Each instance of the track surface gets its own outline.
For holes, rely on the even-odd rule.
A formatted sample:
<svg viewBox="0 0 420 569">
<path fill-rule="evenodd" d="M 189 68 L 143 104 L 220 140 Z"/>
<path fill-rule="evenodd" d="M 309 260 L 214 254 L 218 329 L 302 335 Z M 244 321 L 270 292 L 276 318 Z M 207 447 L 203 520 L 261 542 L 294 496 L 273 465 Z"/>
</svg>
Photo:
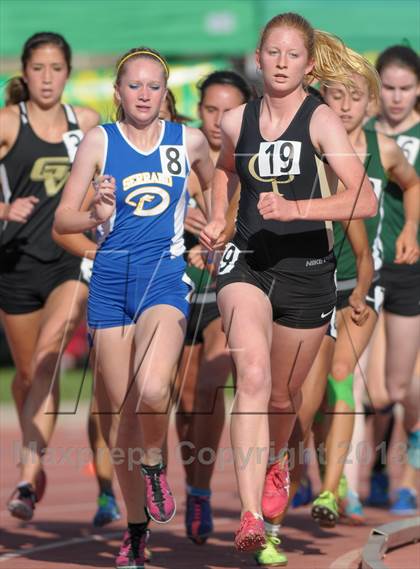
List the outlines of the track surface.
<svg viewBox="0 0 420 569">
<path fill-rule="evenodd" d="M 90 523 L 95 509 L 96 487 L 95 479 L 84 464 L 88 459 L 87 445 L 85 409 L 74 415 L 60 417 L 52 445 L 56 454 L 54 463 L 47 466 L 49 484 L 45 498 L 37 507 L 34 518 L 30 523 L 22 523 L 10 517 L 6 509 L 6 501 L 18 480 L 16 451 L 20 438 L 16 419 L 11 408 L 0 408 L 1 434 L 1 462 L 0 521 L 2 529 L 0 556 L 0 569 L 55 569 L 113 567 L 113 561 L 122 533 L 123 523 L 116 523 L 96 532 Z M 174 451 L 177 443 L 173 428 L 170 435 L 171 456 L 169 476 L 178 504 L 177 516 L 166 526 L 152 526 L 152 538 L 150 543 L 154 558 L 148 568 L 189 569 L 236 569 L 256 566 L 251 555 L 235 553 L 232 547 L 232 538 L 238 522 L 239 501 L 236 493 L 233 466 L 217 467 L 213 488 L 213 502 L 216 532 L 205 546 L 198 547 L 185 538 L 183 521 L 184 509 L 184 486 L 182 466 Z M 359 554 L 369 535 L 370 529 L 393 519 L 386 511 L 367 509 L 368 523 L 363 527 L 351 527 L 341 524 L 330 530 L 320 529 L 310 520 L 308 507 L 290 512 L 282 531 L 283 545 L 289 559 L 288 569 L 354 569 L 358 567 Z M 397 569 L 418 569 L 420 556 L 418 544 L 389 553 L 389 567 Z M 225 429 L 222 447 L 229 447 L 228 433 Z M 74 449 L 64 457 L 65 449 Z"/>
</svg>

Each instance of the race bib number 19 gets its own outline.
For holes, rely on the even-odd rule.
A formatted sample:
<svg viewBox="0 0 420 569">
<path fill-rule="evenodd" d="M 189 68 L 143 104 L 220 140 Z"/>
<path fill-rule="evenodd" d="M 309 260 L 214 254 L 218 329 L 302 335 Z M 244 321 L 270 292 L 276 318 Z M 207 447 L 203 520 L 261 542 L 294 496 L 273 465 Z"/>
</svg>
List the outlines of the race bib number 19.
<svg viewBox="0 0 420 569">
<path fill-rule="evenodd" d="M 288 175 L 295 175 L 300 174 L 300 165 L 301 141 L 289 141 L 282 140 L 273 142 L 261 142 L 258 156 L 259 172 L 261 177 L 268 177 Z"/>
</svg>

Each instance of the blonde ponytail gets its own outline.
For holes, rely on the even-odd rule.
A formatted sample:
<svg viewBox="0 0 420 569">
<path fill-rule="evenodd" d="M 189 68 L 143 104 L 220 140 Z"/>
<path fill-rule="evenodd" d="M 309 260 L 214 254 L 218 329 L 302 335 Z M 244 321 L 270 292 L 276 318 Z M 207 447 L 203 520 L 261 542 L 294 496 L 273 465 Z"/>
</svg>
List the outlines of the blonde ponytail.
<svg viewBox="0 0 420 569">
<path fill-rule="evenodd" d="M 341 39 L 333 35 L 323 31 L 315 30 L 314 54 L 313 56 L 315 63 L 313 70 L 308 77 L 309 81 L 316 80 L 323 85 L 327 86 L 333 83 L 343 83 L 346 87 L 355 88 L 352 74 L 362 75 L 367 80 L 370 97 L 377 103 L 379 102 L 380 92 L 380 78 L 375 68 L 367 59 L 344 44 Z"/>
</svg>

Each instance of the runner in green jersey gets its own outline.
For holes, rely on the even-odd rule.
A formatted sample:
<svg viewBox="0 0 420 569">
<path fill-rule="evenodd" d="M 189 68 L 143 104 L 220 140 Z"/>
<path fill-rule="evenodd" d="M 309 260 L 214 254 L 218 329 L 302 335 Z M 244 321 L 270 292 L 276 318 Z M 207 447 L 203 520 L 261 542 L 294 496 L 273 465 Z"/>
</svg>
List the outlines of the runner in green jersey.
<svg viewBox="0 0 420 569">
<path fill-rule="evenodd" d="M 394 513 L 406 514 L 414 511 L 416 506 L 415 492 L 416 468 L 420 468 L 420 411 L 418 402 L 408 396 L 420 343 L 420 270 L 418 242 L 419 238 L 418 228 L 420 189 L 413 195 L 402 193 L 398 185 L 390 183 L 386 188 L 384 196 L 384 217 L 381 235 L 384 246 L 384 263 L 381 273 L 381 284 L 385 287 L 384 320 L 386 335 L 386 346 L 377 345 L 372 353 L 370 366 L 373 371 L 368 378 L 370 391 L 376 411 L 386 409 L 389 413 L 376 413 L 375 418 L 375 447 L 383 440 L 386 430 L 390 431 L 389 426 L 393 403 L 405 400 L 406 429 L 408 433 L 408 456 L 410 465 L 406 469 L 392 509 Z M 381 96 L 382 102 L 381 114 L 370 121 L 368 126 L 395 139 L 409 162 L 420 174 L 420 124 L 419 119 L 420 63 L 418 55 L 410 48 L 403 46 L 394 46 L 385 50 L 378 58 L 377 65 L 383 84 Z M 384 464 L 378 455 L 371 481 L 370 501 L 374 504 L 383 504 L 387 499 L 387 478 L 384 471 Z M 378 356 L 385 352 L 385 360 Z M 383 394 L 379 399 L 375 394 Z"/>
<path fill-rule="evenodd" d="M 304 385 L 304 394 L 300 417 L 301 427 L 304 432 L 309 429 L 322 397 L 313 397 L 316 393 L 323 394 L 326 383 L 326 408 L 329 420 L 315 421 L 318 442 L 326 438 L 326 464 L 321 494 L 314 502 L 312 512 L 314 519 L 322 525 L 333 526 L 338 518 L 337 494 L 347 452 L 353 432 L 355 403 L 353 393 L 353 374 L 358 360 L 367 345 L 375 326 L 383 294 L 378 280 L 382 257 L 380 233 L 383 210 L 382 204 L 384 187 L 388 178 L 396 180 L 409 194 L 416 191 L 416 176 L 414 170 L 409 166 L 396 143 L 384 136 L 366 132 L 362 127 L 367 107 L 375 90 L 367 69 L 363 75 L 354 75 L 354 88 L 348 90 L 342 85 L 336 83 L 322 89 L 325 100 L 343 121 L 354 149 L 364 162 L 366 170 L 380 203 L 377 215 L 362 222 L 351 221 L 342 227 L 335 223 L 335 252 L 337 259 L 337 280 L 338 296 L 336 322 L 337 326 L 337 340 L 334 348 L 329 338 L 325 338 L 313 367 Z M 352 239 L 361 239 L 365 230 L 369 246 L 356 257 L 346 237 L 356 234 Z M 360 519 L 364 514 L 359 507 L 358 515 L 354 519 Z"/>
<path fill-rule="evenodd" d="M 335 243 L 335 251 L 337 259 L 337 321 L 338 335 L 327 386 L 327 408 L 329 413 L 333 413 L 326 440 L 326 465 L 321 496 L 327 492 L 333 493 L 338 490 L 340 478 L 343 472 L 343 460 L 351 443 L 355 417 L 354 413 L 356 404 L 353 392 L 353 375 L 358 360 L 370 340 L 383 300 L 383 289 L 379 281 L 379 273 L 383 260 L 382 227 L 384 212 L 384 190 L 389 180 L 400 185 L 410 201 L 418 190 L 416 172 L 407 162 L 397 144 L 389 138 L 375 132 L 364 130 L 362 126 L 370 99 L 368 83 L 364 75 L 355 75 L 354 80 L 354 88 L 347 92 L 343 86 L 332 85 L 324 90 L 325 101 L 335 110 L 342 120 L 348 133 L 354 149 L 364 161 L 365 168 L 379 201 L 379 207 L 376 216 L 364 221 L 374 262 L 373 282 L 364 300 L 370 316 L 362 327 L 351 321 L 350 312 L 359 286 L 355 279 L 357 273 L 355 260 L 350 246 L 340 225 L 334 223 Z M 360 521 L 363 516 L 363 512 L 358 502 L 357 487 L 352 486 L 348 501 L 342 502 L 343 509 L 353 521 Z M 313 511 L 315 518 L 319 509 L 317 499 L 314 503 Z M 403 243 L 404 251 L 410 248 L 410 242 L 407 238 Z M 345 492 L 339 497 L 344 498 Z"/>
</svg>

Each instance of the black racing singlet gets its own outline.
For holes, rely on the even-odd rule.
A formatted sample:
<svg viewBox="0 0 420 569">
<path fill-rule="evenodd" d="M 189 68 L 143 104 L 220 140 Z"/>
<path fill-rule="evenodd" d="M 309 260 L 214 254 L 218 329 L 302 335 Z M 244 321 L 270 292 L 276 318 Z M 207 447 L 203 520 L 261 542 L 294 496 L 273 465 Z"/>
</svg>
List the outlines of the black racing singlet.
<svg viewBox="0 0 420 569">
<path fill-rule="evenodd" d="M 310 138 L 309 127 L 313 112 L 322 103 L 309 94 L 305 99 L 282 136 L 273 142 L 265 141 L 260 132 L 259 123 L 261 99 L 248 102 L 244 110 L 241 131 L 235 151 L 236 157 L 236 168 L 241 184 L 241 191 L 237 222 L 237 231 L 234 241 L 241 250 L 254 251 L 254 254 L 246 255 L 248 264 L 257 270 L 281 268 L 283 260 L 294 258 L 319 258 L 327 256 L 333 248 L 333 238 L 332 223 L 328 221 L 310 221 L 300 220 L 288 222 L 264 220 L 258 211 L 257 206 L 260 193 L 273 191 L 282 194 L 286 200 L 306 200 L 331 196 L 337 185 L 336 177 L 326 163 L 318 156 Z"/>
<path fill-rule="evenodd" d="M 41 261 L 52 261 L 63 255 L 63 250 L 53 240 L 51 234 L 54 214 L 59 202 L 62 190 L 67 180 L 77 147 L 83 136 L 72 107 L 64 105 L 69 131 L 63 134 L 63 141 L 58 143 L 49 143 L 39 138 L 33 130 L 29 122 L 25 103 L 21 102 L 19 106 L 20 112 L 20 126 L 17 138 L 13 146 L 0 162 L 0 179 L 4 202 L 9 203 L 17 199 L 33 195 L 40 199 L 27 223 L 5 222 L 0 233 L 0 253 L 26 254 Z"/>
</svg>

